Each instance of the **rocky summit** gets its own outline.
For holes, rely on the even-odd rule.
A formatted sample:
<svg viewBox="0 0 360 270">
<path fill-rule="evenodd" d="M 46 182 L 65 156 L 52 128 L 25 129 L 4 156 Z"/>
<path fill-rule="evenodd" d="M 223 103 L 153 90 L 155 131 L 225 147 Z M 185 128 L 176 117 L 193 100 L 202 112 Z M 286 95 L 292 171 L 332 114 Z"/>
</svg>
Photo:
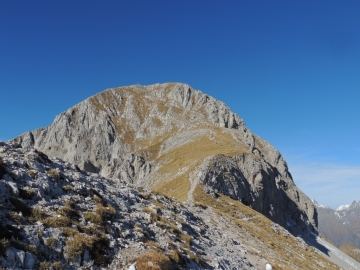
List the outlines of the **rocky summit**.
<svg viewBox="0 0 360 270">
<path fill-rule="evenodd" d="M 279 152 L 269 143 L 251 132 L 245 125 L 243 120 L 223 103 L 199 91 L 192 89 L 189 85 L 178 83 L 167 83 L 145 86 L 137 85 L 110 89 L 89 98 L 57 116 L 50 126 L 25 133 L 13 140 L 26 149 L 35 148 L 50 156 L 54 156 L 75 164 L 86 171 L 100 173 L 103 177 L 118 178 L 129 183 L 162 193 L 179 201 L 193 201 L 195 188 L 200 185 L 205 192 L 215 197 L 222 194 L 242 202 L 284 227 L 292 226 L 306 235 L 317 230 L 317 214 L 312 202 L 294 183 L 286 163 Z"/>
<path fill-rule="evenodd" d="M 269 143 L 251 132 L 245 125 L 243 120 L 223 103 L 185 84 L 167 83 L 144 86 L 137 85 L 110 89 L 89 98 L 60 114 L 50 126 L 25 133 L 6 143 L 0 143 L 0 267 L 12 269 L 268 269 L 347 269 L 360 268 L 356 262 L 317 236 L 317 213 L 313 203 L 294 183 L 286 163 L 279 152 Z"/>
</svg>

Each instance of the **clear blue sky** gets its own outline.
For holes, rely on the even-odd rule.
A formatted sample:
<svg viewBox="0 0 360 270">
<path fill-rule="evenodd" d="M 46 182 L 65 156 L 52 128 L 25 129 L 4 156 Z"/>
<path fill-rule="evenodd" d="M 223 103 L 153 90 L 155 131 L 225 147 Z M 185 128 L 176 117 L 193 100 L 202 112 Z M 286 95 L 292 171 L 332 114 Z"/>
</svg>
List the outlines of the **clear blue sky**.
<svg viewBox="0 0 360 270">
<path fill-rule="evenodd" d="M 360 124 L 359 120 L 360 84 L 360 2 L 327 0 L 307 1 L 214 1 L 210 0 L 156 1 L 14 1 L 0 1 L 0 89 L 1 93 L 0 140 L 8 140 L 26 131 L 51 124 L 56 115 L 90 96 L 107 88 L 140 83 L 145 85 L 173 81 L 186 83 L 223 101 L 242 117 L 252 131 L 270 142 L 282 152 L 288 163 L 296 184 L 320 203 L 335 207 L 360 199 Z"/>
</svg>

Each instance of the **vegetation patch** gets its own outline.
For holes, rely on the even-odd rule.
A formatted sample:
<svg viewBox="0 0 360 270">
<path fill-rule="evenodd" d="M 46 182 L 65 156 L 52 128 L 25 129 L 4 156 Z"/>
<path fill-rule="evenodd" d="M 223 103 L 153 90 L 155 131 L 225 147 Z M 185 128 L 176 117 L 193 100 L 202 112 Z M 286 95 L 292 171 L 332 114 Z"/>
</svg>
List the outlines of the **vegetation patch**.
<svg viewBox="0 0 360 270">
<path fill-rule="evenodd" d="M 47 174 L 51 177 L 56 180 L 59 180 L 60 179 L 60 175 L 58 171 L 54 169 L 49 169 L 51 170 L 47 170 Z"/>
<path fill-rule="evenodd" d="M 86 221 L 96 224 L 100 225 L 100 223 L 101 225 L 103 221 L 101 217 L 101 216 L 98 215 L 98 214 L 91 212 L 87 212 L 83 213 L 83 215 Z"/>
<path fill-rule="evenodd" d="M 52 238 L 48 238 L 45 243 L 46 243 L 47 246 L 54 247 L 57 245 L 58 241 L 58 239 L 54 237 L 50 237 Z"/>
<path fill-rule="evenodd" d="M 71 225 L 72 224 L 71 219 L 67 218 L 69 217 L 62 216 L 59 216 L 55 217 L 50 217 L 43 220 L 42 219 L 43 224 L 49 227 L 56 228 L 67 227 Z"/>
<path fill-rule="evenodd" d="M 38 269 L 41 270 L 49 270 L 51 268 L 51 264 L 50 262 L 42 261 L 44 262 L 40 262 Z"/>
<path fill-rule="evenodd" d="M 301 249 L 301 252 L 299 252 L 298 242 L 297 238 L 275 233 L 271 227 L 272 221 L 239 201 L 234 200 L 227 196 L 221 195 L 216 199 L 206 194 L 203 190 L 201 185 L 197 185 L 194 192 L 194 198 L 196 202 L 205 205 L 211 206 L 216 213 L 220 216 L 224 216 L 231 222 L 233 226 L 244 229 L 249 232 L 255 235 L 259 245 L 263 247 L 263 257 L 274 266 L 274 269 L 293 269 L 300 264 L 303 269 L 319 269 L 319 262 L 328 267 L 328 269 L 339 269 L 332 263 L 331 263 L 315 252 L 310 248 Z M 272 251 L 280 256 L 279 261 L 271 256 L 268 251 Z M 277 242 L 273 240 L 277 238 Z"/>
<path fill-rule="evenodd" d="M 78 221 L 81 216 L 75 208 L 75 204 L 71 201 L 67 201 L 64 207 L 63 207 L 57 211 L 58 214 L 68 218 L 73 221 Z"/>
<path fill-rule="evenodd" d="M 48 217 L 47 213 L 39 208 L 31 208 L 31 213 L 28 219 L 30 222 L 34 223 L 38 221 L 42 221 L 44 219 Z"/>
<path fill-rule="evenodd" d="M 69 192 L 73 191 L 73 186 L 69 185 L 65 185 L 67 186 L 62 186 L 62 190 L 65 192 Z"/>
<path fill-rule="evenodd" d="M 27 172 L 30 177 L 34 179 L 35 179 L 36 175 L 37 175 L 37 171 L 35 170 L 30 170 Z"/>
<path fill-rule="evenodd" d="M 171 263 L 170 258 L 163 253 L 163 252 L 155 250 L 149 250 L 138 258 L 136 262 L 136 269 L 139 270 L 166 270 L 170 269 L 171 265 Z"/>
<path fill-rule="evenodd" d="M 106 266 L 109 262 L 110 258 L 106 251 L 109 247 L 108 241 L 105 235 L 100 234 L 95 237 L 90 237 L 83 234 L 77 233 L 71 239 L 66 242 L 67 246 L 67 254 L 71 260 L 77 260 L 78 256 L 82 255 L 85 249 L 88 249 L 91 257 L 94 261 L 96 265 L 102 266 Z"/>
</svg>

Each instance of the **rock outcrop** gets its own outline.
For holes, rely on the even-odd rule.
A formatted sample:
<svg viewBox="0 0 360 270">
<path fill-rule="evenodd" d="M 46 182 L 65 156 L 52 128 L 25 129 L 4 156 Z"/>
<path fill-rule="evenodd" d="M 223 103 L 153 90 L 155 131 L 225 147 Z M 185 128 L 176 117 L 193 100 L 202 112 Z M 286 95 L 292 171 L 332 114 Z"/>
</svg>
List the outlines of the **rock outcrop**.
<svg viewBox="0 0 360 270">
<path fill-rule="evenodd" d="M 197 185 L 204 185 L 204 190 L 213 195 L 219 193 L 227 195 L 248 205 L 284 227 L 291 227 L 304 233 L 315 232 L 317 225 L 317 214 L 312 202 L 295 185 L 282 156 L 271 144 L 252 133 L 245 125 L 243 120 L 223 103 L 199 91 L 192 89 L 189 85 L 178 83 L 169 83 L 144 86 L 137 85 L 110 89 L 89 98 L 57 116 L 50 126 L 25 133 L 13 140 L 24 148 L 35 148 L 50 156 L 59 158 L 78 165 L 81 169 L 115 179 L 119 178 L 134 185 L 145 187 L 181 201 L 194 200 L 193 191 Z"/>
</svg>

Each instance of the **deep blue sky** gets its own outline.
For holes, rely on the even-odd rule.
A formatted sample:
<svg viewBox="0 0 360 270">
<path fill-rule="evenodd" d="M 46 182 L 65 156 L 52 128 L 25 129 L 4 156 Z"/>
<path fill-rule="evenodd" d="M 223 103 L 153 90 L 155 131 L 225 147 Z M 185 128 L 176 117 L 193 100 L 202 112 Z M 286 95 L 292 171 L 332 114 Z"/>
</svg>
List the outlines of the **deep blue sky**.
<svg viewBox="0 0 360 270">
<path fill-rule="evenodd" d="M 251 130 L 271 143 L 282 152 L 293 174 L 295 183 L 311 197 L 333 207 L 360 199 L 360 127 L 359 120 L 360 84 L 360 1 L 305 1 L 189 1 L 38 1 L 14 1 L 0 1 L 0 61 L 1 121 L 0 140 L 8 140 L 26 131 L 51 124 L 56 115 L 90 96 L 107 88 L 135 84 L 150 84 L 174 81 L 188 83 L 193 87 L 223 101 L 242 117 Z M 341 175 L 332 180 L 335 187 L 325 193 L 329 179 L 335 175 Z M 335 168 L 341 168 L 335 173 L 328 173 Z M 311 173 L 310 167 L 319 170 Z"/>
</svg>

